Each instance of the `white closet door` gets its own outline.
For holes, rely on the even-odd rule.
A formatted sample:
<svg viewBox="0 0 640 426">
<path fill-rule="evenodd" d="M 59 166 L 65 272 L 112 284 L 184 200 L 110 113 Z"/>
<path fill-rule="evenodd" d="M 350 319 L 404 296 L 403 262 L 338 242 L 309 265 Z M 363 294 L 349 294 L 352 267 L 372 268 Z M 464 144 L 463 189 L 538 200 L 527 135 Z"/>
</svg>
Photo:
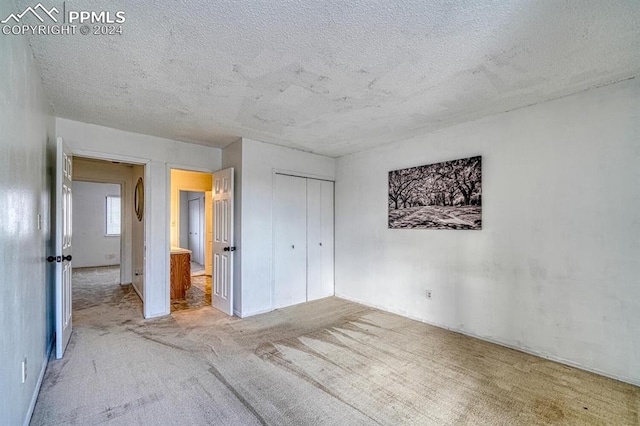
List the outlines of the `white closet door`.
<svg viewBox="0 0 640 426">
<path fill-rule="evenodd" d="M 321 240 L 322 258 L 322 272 L 321 297 L 325 297 L 334 295 L 334 182 L 321 181 L 321 202 L 322 236 Z"/>
<path fill-rule="evenodd" d="M 319 180 L 307 179 L 307 294 L 308 300 L 314 300 L 324 297 L 322 290 L 323 276 L 322 260 L 323 256 L 322 195 L 322 181 Z"/>
<path fill-rule="evenodd" d="M 307 301 L 306 270 L 307 247 L 306 240 L 307 227 L 306 223 L 307 213 L 307 184 L 306 179 L 276 174 L 275 179 L 274 204 L 273 208 L 274 220 L 274 308 L 279 308 Z"/>
<path fill-rule="evenodd" d="M 313 300 L 334 295 L 334 246 L 333 241 L 334 237 L 333 220 L 334 211 L 333 198 L 333 182 L 311 179 L 307 179 L 307 294 L 308 300 Z"/>
</svg>

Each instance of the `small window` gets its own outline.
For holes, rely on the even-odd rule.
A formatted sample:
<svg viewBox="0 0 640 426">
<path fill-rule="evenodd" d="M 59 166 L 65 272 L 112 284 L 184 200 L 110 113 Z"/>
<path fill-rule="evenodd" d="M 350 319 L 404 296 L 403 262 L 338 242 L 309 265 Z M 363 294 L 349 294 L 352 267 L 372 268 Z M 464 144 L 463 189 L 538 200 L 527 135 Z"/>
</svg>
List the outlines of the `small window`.
<svg viewBox="0 0 640 426">
<path fill-rule="evenodd" d="M 106 236 L 120 236 L 121 232 L 121 198 L 118 196 L 106 196 Z"/>
</svg>

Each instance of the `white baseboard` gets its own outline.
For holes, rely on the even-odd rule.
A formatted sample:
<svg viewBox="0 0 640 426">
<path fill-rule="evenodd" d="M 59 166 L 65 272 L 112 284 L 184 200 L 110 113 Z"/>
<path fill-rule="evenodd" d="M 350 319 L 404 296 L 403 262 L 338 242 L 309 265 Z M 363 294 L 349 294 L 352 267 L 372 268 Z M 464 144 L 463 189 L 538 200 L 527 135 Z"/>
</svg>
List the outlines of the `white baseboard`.
<svg viewBox="0 0 640 426">
<path fill-rule="evenodd" d="M 471 332 L 442 324 L 429 321 L 423 319 L 403 312 L 387 308 L 381 305 L 374 304 L 367 302 L 348 296 L 336 293 L 335 297 L 340 298 L 401 316 L 420 322 L 451 331 L 494 344 L 559 363 L 606 377 L 640 387 L 640 380 L 624 376 L 621 376 L 597 369 L 589 367 L 579 363 L 556 356 L 537 351 L 532 349 L 514 345 L 495 339 L 477 335 Z"/>
<path fill-rule="evenodd" d="M 275 309 L 269 308 L 261 310 L 259 310 L 250 312 L 242 315 L 243 316 L 237 315 L 241 317 L 239 318 L 244 318 L 270 312 L 274 310 Z M 234 311 L 234 315 L 236 313 L 235 309 Z"/>
<path fill-rule="evenodd" d="M 55 339 L 52 339 L 51 343 L 50 343 L 43 361 L 37 382 L 32 396 L 27 414 L 23 423 L 24 426 L 28 426 L 31 420 L 39 393 L 43 380 L 44 376 L 48 363 L 50 357 L 55 343 Z"/>
</svg>

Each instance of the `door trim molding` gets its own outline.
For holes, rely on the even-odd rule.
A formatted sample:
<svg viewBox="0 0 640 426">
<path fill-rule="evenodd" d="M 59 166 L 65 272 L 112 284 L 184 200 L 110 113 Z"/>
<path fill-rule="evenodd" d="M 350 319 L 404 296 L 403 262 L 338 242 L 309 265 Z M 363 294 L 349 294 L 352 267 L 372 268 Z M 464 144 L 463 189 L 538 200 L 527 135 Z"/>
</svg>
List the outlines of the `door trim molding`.
<svg viewBox="0 0 640 426">
<path fill-rule="evenodd" d="M 70 147 L 73 154 L 80 157 L 90 158 L 94 159 L 110 161 L 116 161 L 123 162 L 131 164 L 140 165 L 146 165 L 152 161 L 146 158 L 129 156 L 90 150 L 78 149 Z"/>
</svg>

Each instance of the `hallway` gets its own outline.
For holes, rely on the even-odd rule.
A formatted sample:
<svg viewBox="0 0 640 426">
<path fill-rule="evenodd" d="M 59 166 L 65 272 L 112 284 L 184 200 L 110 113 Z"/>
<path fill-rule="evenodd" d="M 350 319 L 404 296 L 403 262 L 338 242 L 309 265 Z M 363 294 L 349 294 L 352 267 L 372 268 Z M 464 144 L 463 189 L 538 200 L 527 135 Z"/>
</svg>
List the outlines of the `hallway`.
<svg viewBox="0 0 640 426">
<path fill-rule="evenodd" d="M 131 285 L 119 286 L 120 278 L 120 266 L 107 266 L 100 267 L 74 268 L 72 277 L 73 287 L 73 302 L 74 326 L 76 321 L 75 315 L 84 310 L 89 308 L 101 306 L 110 307 L 118 307 L 124 300 L 135 299 L 139 300 L 137 295 Z M 137 316 L 142 317 L 141 308 Z"/>
</svg>

